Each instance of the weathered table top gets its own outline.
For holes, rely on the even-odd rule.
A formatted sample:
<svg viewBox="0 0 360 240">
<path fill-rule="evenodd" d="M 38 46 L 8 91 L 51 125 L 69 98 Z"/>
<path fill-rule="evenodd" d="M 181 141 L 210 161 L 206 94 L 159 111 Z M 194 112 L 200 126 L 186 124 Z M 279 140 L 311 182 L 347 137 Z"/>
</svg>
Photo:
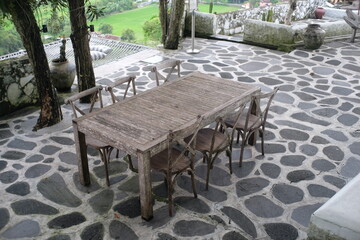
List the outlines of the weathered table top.
<svg viewBox="0 0 360 240">
<path fill-rule="evenodd" d="M 74 120 L 77 122 L 79 131 L 92 136 L 112 146 L 133 155 L 137 151 L 148 151 L 165 141 L 169 130 L 173 130 L 178 128 L 192 120 L 196 120 L 197 116 L 219 109 L 214 114 L 214 118 L 210 119 L 208 123 L 215 119 L 215 115 L 224 114 L 229 111 L 233 111 L 242 102 L 249 101 L 252 95 L 260 90 L 256 86 L 237 82 L 216 77 L 198 72 L 195 72 L 188 75 L 137 95 L 104 108 L 100 110 Z"/>
</svg>

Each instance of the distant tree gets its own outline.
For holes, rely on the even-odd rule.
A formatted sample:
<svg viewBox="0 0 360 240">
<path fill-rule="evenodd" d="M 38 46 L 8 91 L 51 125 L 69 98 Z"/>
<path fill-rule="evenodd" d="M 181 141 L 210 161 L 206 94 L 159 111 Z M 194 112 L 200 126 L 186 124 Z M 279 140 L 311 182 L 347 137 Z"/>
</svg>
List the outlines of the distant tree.
<svg viewBox="0 0 360 240">
<path fill-rule="evenodd" d="M 102 33 L 105 34 L 111 34 L 113 30 L 113 29 L 112 25 L 105 23 L 101 23 L 99 26 L 98 30 Z"/>
<path fill-rule="evenodd" d="M 121 39 L 129 42 L 133 42 L 135 39 L 135 32 L 131 29 L 126 29 L 122 32 Z"/>
<path fill-rule="evenodd" d="M 162 35 L 160 21 L 158 16 L 154 16 L 152 17 L 144 23 L 143 28 L 145 39 L 153 41 L 157 41 L 160 42 L 161 40 L 161 33 Z"/>
</svg>

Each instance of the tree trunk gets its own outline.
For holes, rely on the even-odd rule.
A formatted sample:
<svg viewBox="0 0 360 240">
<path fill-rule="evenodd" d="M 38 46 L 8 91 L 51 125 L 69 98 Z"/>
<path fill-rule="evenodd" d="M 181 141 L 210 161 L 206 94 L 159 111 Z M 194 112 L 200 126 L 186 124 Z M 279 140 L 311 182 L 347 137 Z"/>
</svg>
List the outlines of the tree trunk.
<svg viewBox="0 0 360 240">
<path fill-rule="evenodd" d="M 179 44 L 180 35 L 180 31 L 181 21 L 184 13 L 184 9 L 185 5 L 184 0 L 172 0 L 171 5 L 171 11 L 169 21 L 169 25 L 167 29 L 168 34 L 165 41 L 164 46 L 165 49 L 177 49 Z"/>
<path fill-rule="evenodd" d="M 167 1 L 169 0 L 160 0 L 159 3 L 159 17 L 161 25 L 162 32 L 161 43 L 165 45 L 166 38 L 168 33 L 168 12 Z"/>
<path fill-rule="evenodd" d="M 90 54 L 89 41 L 89 36 L 85 12 L 85 7 L 84 0 L 68 0 L 69 9 L 71 25 L 72 32 L 70 37 L 73 45 L 75 61 L 77 72 L 77 76 L 79 88 L 79 92 L 83 91 L 95 86 L 95 78 L 92 63 L 92 59 Z M 90 102 L 90 97 L 80 99 L 82 103 Z"/>
<path fill-rule="evenodd" d="M 8 1 L 8 10 L 17 31 L 21 37 L 24 46 L 26 50 L 31 64 L 32 64 L 41 106 L 40 115 L 36 125 L 34 126 L 33 130 L 36 131 L 36 130 L 56 124 L 62 120 L 62 114 L 55 89 L 51 82 L 50 75 L 50 71 L 47 58 L 40 35 L 40 30 L 38 26 L 32 10 L 29 1 Z"/>
<path fill-rule="evenodd" d="M 285 20 L 286 21 L 284 21 L 286 25 L 291 25 L 291 20 L 293 12 L 296 10 L 297 2 L 297 0 L 289 0 L 289 8 L 286 15 Z"/>
</svg>

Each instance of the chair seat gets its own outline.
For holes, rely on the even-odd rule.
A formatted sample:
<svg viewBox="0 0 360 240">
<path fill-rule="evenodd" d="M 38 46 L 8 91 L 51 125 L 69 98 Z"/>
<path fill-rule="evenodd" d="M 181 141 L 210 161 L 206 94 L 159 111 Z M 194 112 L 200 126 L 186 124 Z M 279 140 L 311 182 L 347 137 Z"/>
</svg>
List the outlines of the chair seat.
<svg viewBox="0 0 360 240">
<path fill-rule="evenodd" d="M 93 147 L 97 149 L 108 147 L 110 146 L 106 144 L 101 141 L 86 135 L 86 144 Z"/>
<path fill-rule="evenodd" d="M 214 145 L 213 149 L 216 150 L 226 148 L 228 145 L 227 136 L 222 133 L 210 128 L 202 128 L 204 129 L 200 129 L 197 135 L 195 149 L 201 152 L 208 152 L 210 151 L 212 138 L 215 131 L 215 138 Z M 187 140 L 186 138 L 185 141 Z"/>
<path fill-rule="evenodd" d="M 150 158 L 150 164 L 151 168 L 157 171 L 166 172 L 167 172 L 168 168 L 168 149 L 167 149 Z M 191 160 L 187 157 L 183 155 L 174 165 L 172 169 L 172 173 L 175 173 L 180 172 L 184 170 L 190 166 L 191 162 Z M 172 149 L 173 159 L 177 159 L 182 153 L 178 150 L 176 149 Z"/>
<path fill-rule="evenodd" d="M 226 119 L 225 122 L 226 126 L 230 127 L 234 127 L 238 130 L 243 130 L 245 127 L 246 119 L 246 115 L 248 114 L 242 114 L 235 127 L 234 125 L 236 120 L 234 116 L 234 118 Z M 250 130 L 258 128 L 261 126 L 261 120 L 258 119 L 261 118 L 255 115 L 251 114 L 249 116 L 248 125 L 248 129 L 251 125 L 251 129 Z M 252 124 L 256 123 L 255 124 L 255 125 Z"/>
</svg>

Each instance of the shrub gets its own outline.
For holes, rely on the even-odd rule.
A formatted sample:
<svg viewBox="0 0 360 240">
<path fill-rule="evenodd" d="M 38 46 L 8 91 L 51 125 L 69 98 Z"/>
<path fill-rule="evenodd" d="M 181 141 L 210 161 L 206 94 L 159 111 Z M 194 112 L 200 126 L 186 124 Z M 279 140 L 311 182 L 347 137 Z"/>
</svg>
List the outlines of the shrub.
<svg viewBox="0 0 360 240">
<path fill-rule="evenodd" d="M 105 23 L 101 23 L 99 26 L 98 30 L 102 33 L 105 34 L 112 34 L 113 29 L 112 25 Z"/>
<path fill-rule="evenodd" d="M 135 32 L 131 29 L 126 29 L 122 32 L 121 39 L 126 41 L 131 42 L 135 40 Z"/>
<path fill-rule="evenodd" d="M 160 42 L 162 33 L 160 21 L 158 16 L 154 16 L 144 23 L 143 27 L 144 35 L 146 40 L 156 41 Z"/>
</svg>

